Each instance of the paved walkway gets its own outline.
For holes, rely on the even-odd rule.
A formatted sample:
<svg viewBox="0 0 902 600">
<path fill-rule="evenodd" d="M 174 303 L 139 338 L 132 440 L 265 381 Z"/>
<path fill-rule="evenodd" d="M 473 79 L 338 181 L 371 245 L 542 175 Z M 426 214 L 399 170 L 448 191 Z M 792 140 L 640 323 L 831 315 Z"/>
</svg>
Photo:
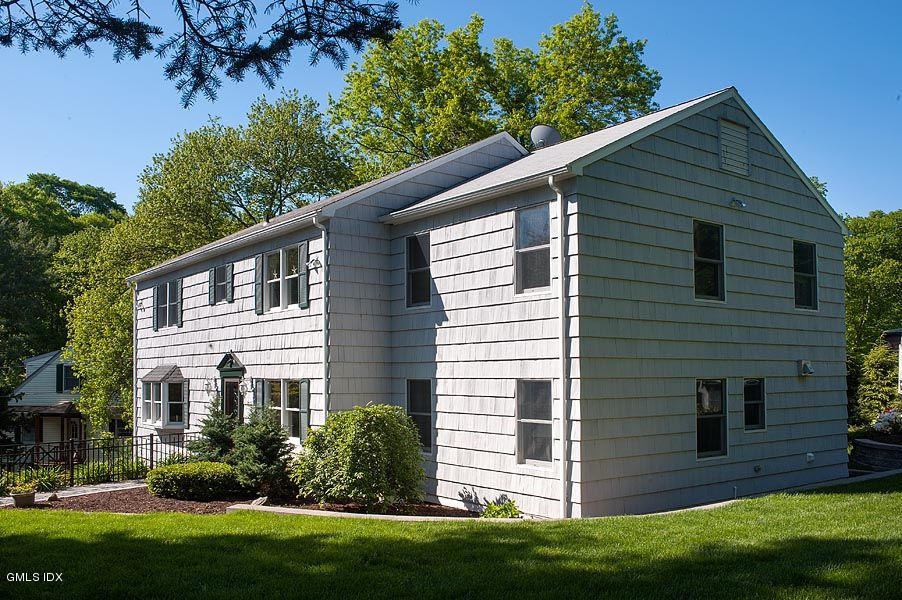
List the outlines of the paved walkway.
<svg viewBox="0 0 902 600">
<path fill-rule="evenodd" d="M 56 492 L 57 496 L 61 498 L 79 496 L 97 493 L 145 487 L 146 484 L 141 480 L 128 480 L 130 481 L 77 486 L 63 489 Z M 37 502 L 41 502 L 46 501 L 52 493 L 44 492 L 42 493 L 37 493 L 35 498 Z M 13 501 L 11 497 L 0 497 L 0 506 L 11 505 Z"/>
</svg>

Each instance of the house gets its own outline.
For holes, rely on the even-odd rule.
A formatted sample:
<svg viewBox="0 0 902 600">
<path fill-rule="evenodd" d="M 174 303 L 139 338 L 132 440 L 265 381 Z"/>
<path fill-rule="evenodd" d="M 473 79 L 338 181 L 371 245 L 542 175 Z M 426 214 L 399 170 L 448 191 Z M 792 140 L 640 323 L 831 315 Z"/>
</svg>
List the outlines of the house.
<svg viewBox="0 0 902 600">
<path fill-rule="evenodd" d="M 62 349 L 25 359 L 26 379 L 12 391 L 9 407 L 20 418 L 12 434 L 15 443 L 29 444 L 55 443 L 72 439 L 81 440 L 93 435 L 85 417 L 77 409 L 79 381 L 73 371 L 72 363 L 64 359 Z M 122 419 L 114 418 L 108 423 L 108 430 L 118 435 L 131 434 Z"/>
<path fill-rule="evenodd" d="M 274 409 L 297 445 L 331 413 L 369 402 L 404 406 L 420 429 L 429 498 L 462 507 L 508 495 L 528 514 L 547 517 L 649 512 L 847 477 L 843 266 L 844 223 L 733 87 L 599 131 L 529 152 L 505 132 L 238 232 L 130 277 L 134 290 L 135 413 L 139 432 L 195 431 L 212 401 L 239 415 L 255 404 Z"/>
</svg>

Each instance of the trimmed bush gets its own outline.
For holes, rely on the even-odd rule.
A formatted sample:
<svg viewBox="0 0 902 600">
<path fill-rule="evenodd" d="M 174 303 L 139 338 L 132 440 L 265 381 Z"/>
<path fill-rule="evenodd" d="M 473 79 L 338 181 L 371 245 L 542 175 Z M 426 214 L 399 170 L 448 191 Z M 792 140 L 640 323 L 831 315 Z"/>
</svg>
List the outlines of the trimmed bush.
<svg viewBox="0 0 902 600">
<path fill-rule="evenodd" d="M 487 504 L 481 516 L 484 518 L 517 518 L 522 514 L 521 512 L 513 500 L 509 500 L 505 501 L 501 501 L 491 502 Z"/>
<path fill-rule="evenodd" d="M 357 502 L 369 506 L 420 500 L 422 496 L 422 484 L 425 476 L 418 432 L 412 420 L 401 407 L 378 404 L 371 404 L 348 411 L 330 414 L 323 427 L 309 432 L 302 451 L 293 465 L 292 478 L 298 486 L 301 495 L 319 502 Z"/>
<path fill-rule="evenodd" d="M 157 462 L 157 466 L 166 466 L 176 464 L 185 464 L 192 461 L 192 457 L 188 454 L 184 453 L 174 453 Z"/>
<path fill-rule="evenodd" d="M 225 461 L 234 467 L 238 482 L 245 488 L 269 496 L 283 496 L 292 488 L 289 476 L 289 468 L 292 446 L 288 441 L 288 435 L 279 422 L 275 413 L 269 409 L 258 407 L 251 414 L 247 422 L 240 425 L 233 431 L 234 447 L 225 457 Z"/>
<path fill-rule="evenodd" d="M 161 497 L 188 500 L 214 500 L 234 494 L 239 490 L 235 469 L 228 464 L 212 462 L 195 462 L 163 466 L 152 470 L 147 474 L 146 481 L 149 493 Z"/>
</svg>

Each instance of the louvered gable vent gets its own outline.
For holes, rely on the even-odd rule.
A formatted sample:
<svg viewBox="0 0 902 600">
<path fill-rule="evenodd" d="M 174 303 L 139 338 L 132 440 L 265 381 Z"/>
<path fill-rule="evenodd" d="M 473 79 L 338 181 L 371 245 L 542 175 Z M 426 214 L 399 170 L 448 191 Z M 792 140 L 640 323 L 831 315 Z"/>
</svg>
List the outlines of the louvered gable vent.
<svg viewBox="0 0 902 600">
<path fill-rule="evenodd" d="M 721 169 L 744 175 L 749 175 L 749 132 L 747 127 L 725 120 L 720 120 L 720 147 Z"/>
</svg>

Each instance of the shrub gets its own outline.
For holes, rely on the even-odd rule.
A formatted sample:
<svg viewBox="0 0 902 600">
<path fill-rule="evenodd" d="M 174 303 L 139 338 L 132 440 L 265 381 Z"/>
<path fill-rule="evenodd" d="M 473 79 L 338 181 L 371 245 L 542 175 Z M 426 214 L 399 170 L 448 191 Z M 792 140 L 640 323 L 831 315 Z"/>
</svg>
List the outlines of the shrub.
<svg viewBox="0 0 902 600">
<path fill-rule="evenodd" d="M 21 481 L 16 483 L 9 487 L 9 494 L 26 494 L 37 491 L 38 487 L 37 483 L 33 479 L 28 481 Z"/>
<path fill-rule="evenodd" d="M 491 502 L 487 504 L 481 516 L 484 518 L 517 518 L 522 514 L 513 500 L 508 500 L 506 501 L 501 501 Z"/>
<path fill-rule="evenodd" d="M 881 414 L 895 407 L 900 407 L 900 400 L 897 388 L 898 382 L 898 356 L 881 340 L 865 357 L 862 365 L 861 380 L 858 390 L 857 400 L 853 415 L 853 421 L 860 424 L 870 424 Z"/>
<path fill-rule="evenodd" d="M 881 414 L 873 424 L 873 430 L 880 433 L 895 435 L 902 434 L 902 410 L 896 409 Z"/>
<path fill-rule="evenodd" d="M 11 488 L 22 483 L 29 483 L 34 484 L 37 491 L 45 492 L 49 492 L 57 490 L 68 485 L 68 475 L 61 467 L 40 467 L 21 471 L 12 477 L 9 483 Z"/>
<path fill-rule="evenodd" d="M 254 490 L 265 495 L 284 495 L 292 485 L 289 476 L 289 465 L 292 448 L 285 430 L 281 425 L 272 410 L 257 406 L 251 414 L 247 422 L 240 425 L 234 430 L 234 448 L 225 456 L 225 461 L 234 467 L 238 481 L 245 489 Z"/>
<path fill-rule="evenodd" d="M 420 500 L 422 493 L 421 486 L 425 476 L 418 433 L 413 421 L 400 407 L 372 404 L 349 411 L 330 414 L 324 426 L 310 431 L 304 445 L 304 450 L 295 461 L 292 476 L 302 495 L 319 502 L 342 501 L 362 503 L 367 506 Z"/>
<path fill-rule="evenodd" d="M 215 398 L 211 404 L 210 413 L 202 420 L 199 438 L 188 443 L 188 449 L 194 458 L 201 461 L 223 462 L 234 446 L 234 434 L 238 424 L 237 418 L 233 415 L 224 413 L 218 402 Z"/>
<path fill-rule="evenodd" d="M 157 466 L 167 466 L 175 464 L 184 464 L 192 462 L 192 458 L 189 454 L 183 453 L 175 453 L 168 456 L 157 462 Z"/>
<path fill-rule="evenodd" d="M 148 490 L 151 494 L 161 497 L 188 500 L 212 500 L 229 496 L 235 493 L 239 490 L 235 469 L 228 464 L 213 462 L 195 462 L 191 463 L 170 465 L 156 468 L 149 472 L 146 479 Z"/>
</svg>

